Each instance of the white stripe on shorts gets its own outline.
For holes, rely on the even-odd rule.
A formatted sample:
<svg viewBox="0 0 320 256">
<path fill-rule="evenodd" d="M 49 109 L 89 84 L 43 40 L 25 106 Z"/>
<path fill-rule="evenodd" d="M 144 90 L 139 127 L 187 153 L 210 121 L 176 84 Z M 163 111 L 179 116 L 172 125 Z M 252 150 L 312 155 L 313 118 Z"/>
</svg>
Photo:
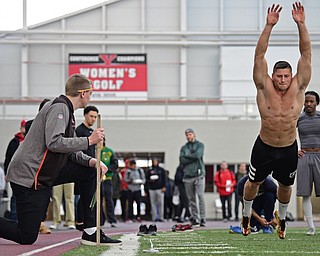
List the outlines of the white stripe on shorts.
<svg viewBox="0 0 320 256">
<path fill-rule="evenodd" d="M 250 161 L 249 172 L 249 178 L 252 180 L 254 180 L 256 172 L 256 170 L 252 165 Z"/>
</svg>

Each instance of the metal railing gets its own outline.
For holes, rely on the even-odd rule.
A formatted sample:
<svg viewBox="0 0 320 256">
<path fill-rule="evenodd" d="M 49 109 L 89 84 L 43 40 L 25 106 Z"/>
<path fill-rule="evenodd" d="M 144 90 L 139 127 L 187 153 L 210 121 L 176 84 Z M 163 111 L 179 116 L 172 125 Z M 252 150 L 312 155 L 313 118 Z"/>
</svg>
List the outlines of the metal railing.
<svg viewBox="0 0 320 256">
<path fill-rule="evenodd" d="M 233 97 L 235 98 L 219 99 L 154 99 L 142 100 L 134 99 L 112 100 L 107 100 L 91 101 L 90 104 L 98 107 L 102 116 L 107 119 L 128 120 L 132 120 L 136 119 L 143 120 L 187 120 L 191 119 L 204 120 L 237 120 L 260 119 L 259 114 L 254 97 Z M 29 119 L 34 117 L 38 111 L 38 107 L 42 99 L 18 99 L 0 98 L 0 119 L 18 119 L 25 118 Z M 82 118 L 83 112 L 78 110 L 75 112 L 76 118 Z"/>
</svg>

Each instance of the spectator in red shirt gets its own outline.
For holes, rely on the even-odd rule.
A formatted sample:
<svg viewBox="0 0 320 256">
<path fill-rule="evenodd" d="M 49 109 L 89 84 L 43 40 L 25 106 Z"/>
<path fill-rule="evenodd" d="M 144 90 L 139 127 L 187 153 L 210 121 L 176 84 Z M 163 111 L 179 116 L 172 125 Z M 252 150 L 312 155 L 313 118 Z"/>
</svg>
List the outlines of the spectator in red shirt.
<svg viewBox="0 0 320 256">
<path fill-rule="evenodd" d="M 220 170 L 216 172 L 214 179 L 214 181 L 218 191 L 222 205 L 222 211 L 224 223 L 231 219 L 232 215 L 232 195 L 234 191 L 234 189 L 236 185 L 236 181 L 234 173 L 228 169 L 228 165 L 226 161 L 223 161 L 220 166 Z M 226 207 L 225 205 L 227 201 L 228 207 L 228 216 L 226 213 Z"/>
</svg>

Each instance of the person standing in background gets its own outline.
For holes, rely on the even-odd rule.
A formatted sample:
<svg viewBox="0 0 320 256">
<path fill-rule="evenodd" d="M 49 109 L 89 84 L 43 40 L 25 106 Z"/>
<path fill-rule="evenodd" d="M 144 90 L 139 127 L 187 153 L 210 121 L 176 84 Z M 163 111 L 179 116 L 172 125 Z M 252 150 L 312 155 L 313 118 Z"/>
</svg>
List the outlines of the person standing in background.
<svg viewBox="0 0 320 256">
<path fill-rule="evenodd" d="M 195 131 L 189 127 L 185 132 L 187 143 L 181 147 L 180 152 L 179 159 L 180 165 L 184 166 L 184 176 L 183 180 L 189 201 L 190 206 L 192 215 L 192 220 L 191 222 L 193 226 L 205 226 L 206 222 L 205 217 L 205 202 L 204 198 L 205 182 L 205 167 L 203 159 L 204 151 L 204 144 L 196 139 Z M 197 199 L 198 197 L 199 209 L 198 211 Z"/>
<path fill-rule="evenodd" d="M 138 167 L 137 168 L 136 161 L 134 160 L 130 160 L 129 167 L 125 175 L 125 180 L 128 184 L 129 198 L 129 203 L 128 216 L 131 221 L 136 221 L 141 222 L 141 218 L 140 214 L 141 210 L 140 205 L 141 207 L 141 201 L 142 197 L 141 192 L 141 185 L 146 183 L 145 182 L 145 175 L 144 170 Z M 134 216 L 133 204 L 135 200 L 137 207 L 137 214 L 138 215 Z"/>
<path fill-rule="evenodd" d="M 122 178 L 120 173 L 121 169 L 121 168 L 118 167 L 116 171 L 112 177 L 113 196 L 113 203 L 115 208 L 116 208 L 117 200 L 120 199 L 121 190 L 121 186 Z"/>
<path fill-rule="evenodd" d="M 150 198 L 151 207 L 152 215 L 152 220 L 153 222 L 160 221 L 160 222 L 164 220 L 164 194 L 166 190 L 166 176 L 165 171 L 161 166 L 160 168 L 158 159 L 152 159 L 152 165 L 151 169 L 147 170 L 146 175 L 146 191 L 148 191 L 148 194 Z"/>
<path fill-rule="evenodd" d="M 164 202 L 164 218 L 167 220 L 169 220 L 173 218 L 173 202 L 172 202 L 174 190 L 174 182 L 169 176 L 169 172 L 167 169 L 165 172 L 165 183 Z"/>
<path fill-rule="evenodd" d="M 236 181 L 234 173 L 228 169 L 228 165 L 226 161 L 223 161 L 220 166 L 220 170 L 216 172 L 215 176 L 214 177 L 214 182 L 217 187 L 217 188 L 220 198 L 222 205 L 222 207 L 223 221 L 226 222 L 231 219 L 232 215 L 232 197 L 236 183 Z M 227 204 L 228 210 L 228 214 L 226 214 L 226 202 Z"/>
<path fill-rule="evenodd" d="M 25 119 L 20 122 L 20 131 L 14 135 L 14 137 L 9 143 L 5 154 L 4 169 L 6 175 L 7 173 L 9 164 L 15 152 L 18 148 L 20 144 L 24 139 L 26 131 L 25 129 L 25 125 L 27 121 Z"/>
<path fill-rule="evenodd" d="M 297 181 L 297 196 L 303 196 L 302 205 L 304 213 L 309 229 L 306 235 L 316 235 L 316 230 L 313 219 L 311 196 L 313 188 L 314 186 L 315 194 L 318 198 L 320 195 L 320 112 L 316 110 L 317 105 L 319 105 L 319 94 L 313 91 L 306 91 L 305 96 L 304 111 L 300 116 L 297 125 L 301 146 L 301 148 L 298 152 Z"/>
<path fill-rule="evenodd" d="M 125 180 L 126 173 L 128 170 L 130 166 L 130 159 L 127 159 L 123 162 L 125 162 L 125 167 L 120 170 L 121 180 L 121 188 L 120 195 L 121 209 L 122 213 L 121 214 L 121 218 L 123 222 L 131 222 L 133 221 L 128 218 L 129 204 L 130 191 L 128 189 L 128 184 Z"/>
<path fill-rule="evenodd" d="M 116 227 L 116 223 L 117 223 L 115 216 L 114 209 L 113 194 L 113 190 L 112 177 L 116 171 L 118 167 L 118 160 L 117 156 L 113 150 L 111 148 L 107 147 L 104 140 L 103 144 L 103 148 L 101 150 L 101 160 L 108 168 L 108 170 L 106 174 L 103 178 L 102 186 L 103 196 L 104 200 L 105 198 L 106 206 L 106 213 L 109 224 L 110 223 L 111 227 Z"/>
<path fill-rule="evenodd" d="M 235 174 L 236 184 L 234 192 L 235 204 L 235 221 L 238 221 L 239 219 L 239 203 L 240 201 L 238 193 L 238 188 L 237 183 L 238 185 L 239 180 L 247 174 L 246 163 L 241 163 L 239 166 L 237 173 Z"/>
<path fill-rule="evenodd" d="M 185 186 L 183 180 L 184 173 L 182 165 L 179 165 L 176 170 L 174 181 L 174 182 L 178 189 L 179 193 L 179 205 L 178 205 L 176 214 L 177 220 L 178 223 L 182 223 L 187 220 L 189 220 L 191 215 L 190 213 L 189 206 L 189 201 L 186 192 Z M 185 210 L 184 212 L 184 216 L 182 216 L 183 209 Z"/>
<path fill-rule="evenodd" d="M 52 191 L 53 204 L 52 202 L 53 210 L 53 224 L 49 228 L 54 230 L 59 229 L 59 227 L 61 223 L 61 215 L 60 211 L 63 198 L 64 198 L 65 208 L 65 226 L 66 226 L 70 229 L 76 229 L 75 224 L 74 191 L 74 183 L 65 183 L 67 184 L 56 185 L 58 186 L 53 186 Z"/>
<path fill-rule="evenodd" d="M 90 137 L 94 130 L 93 127 L 97 119 L 99 111 L 95 106 L 89 105 L 84 108 L 83 112 L 84 120 L 75 130 L 77 137 Z M 83 231 L 83 225 L 84 227 L 83 218 L 83 211 L 82 200 L 80 196 L 80 186 L 79 182 L 75 182 L 75 186 L 74 190 L 75 196 L 75 223 L 76 229 L 80 230 L 78 231 Z M 96 146 L 94 145 L 90 145 L 86 150 L 82 150 L 83 153 L 89 156 L 94 157 L 95 157 L 96 153 Z M 79 167 L 80 168 L 85 168 L 89 171 L 92 169 L 88 167 Z"/>
</svg>

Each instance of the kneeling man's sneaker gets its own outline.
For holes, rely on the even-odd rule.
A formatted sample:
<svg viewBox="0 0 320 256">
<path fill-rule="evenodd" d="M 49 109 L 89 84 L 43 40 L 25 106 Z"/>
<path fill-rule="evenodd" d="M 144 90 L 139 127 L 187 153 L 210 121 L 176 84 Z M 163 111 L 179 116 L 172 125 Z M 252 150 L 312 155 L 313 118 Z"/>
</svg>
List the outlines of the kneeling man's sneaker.
<svg viewBox="0 0 320 256">
<path fill-rule="evenodd" d="M 260 231 L 255 225 L 254 227 L 250 227 L 250 234 L 259 234 L 259 230 Z"/>
<path fill-rule="evenodd" d="M 243 216 L 242 221 L 242 225 L 241 223 L 242 229 L 242 234 L 245 236 L 249 235 L 250 231 L 250 218 L 246 216 Z"/>
<path fill-rule="evenodd" d="M 240 226 L 232 226 L 230 225 L 229 233 L 232 234 L 241 234 L 242 233 L 241 228 Z"/>
<path fill-rule="evenodd" d="M 113 239 L 105 235 L 103 231 L 101 229 L 100 232 L 100 245 L 105 245 L 109 246 L 114 245 L 121 245 L 122 243 L 122 241 L 121 240 Z M 84 231 L 82 235 L 81 244 L 86 245 L 96 245 L 96 236 L 97 236 L 96 232 L 91 235 L 89 235 Z"/>
<path fill-rule="evenodd" d="M 278 223 L 277 231 L 278 235 L 279 238 L 281 239 L 285 239 L 286 231 L 286 223 L 285 219 L 281 219 L 281 221 L 278 215 L 278 211 L 276 210 L 274 213 L 274 215 Z"/>
<path fill-rule="evenodd" d="M 266 234 L 272 234 L 273 232 L 272 228 L 268 225 L 267 227 L 263 227 L 263 233 Z"/>
</svg>

